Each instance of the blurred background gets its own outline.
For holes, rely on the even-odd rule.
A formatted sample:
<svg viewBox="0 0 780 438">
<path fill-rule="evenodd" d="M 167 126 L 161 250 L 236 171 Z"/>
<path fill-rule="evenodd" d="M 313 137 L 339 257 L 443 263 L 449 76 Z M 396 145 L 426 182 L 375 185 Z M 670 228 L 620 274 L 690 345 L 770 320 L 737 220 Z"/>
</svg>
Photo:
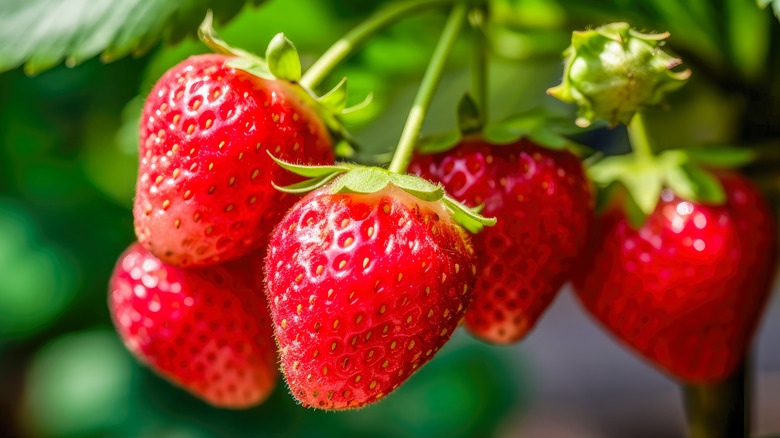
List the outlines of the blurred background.
<svg viewBox="0 0 780 438">
<path fill-rule="evenodd" d="M 238 412 L 213 409 L 156 376 L 129 356 L 112 327 L 106 304 L 108 276 L 118 255 L 134 240 L 131 209 L 137 166 L 137 124 L 144 97 L 165 70 L 192 54 L 208 51 L 194 36 L 207 7 L 217 7 L 217 29 L 229 43 L 261 54 L 271 37 L 282 30 L 296 44 L 305 65 L 384 2 L 357 0 L 321 0 L 219 1 L 3 0 L 0 4 L 0 198 L 0 437 L 124 437 L 365 436 L 380 437 L 481 436 L 543 438 L 674 438 L 684 436 L 685 423 L 677 385 L 617 345 L 581 311 L 567 287 L 528 339 L 513 347 L 487 347 L 460 331 L 438 356 L 385 401 L 358 412 L 325 413 L 297 407 L 281 382 L 271 399 L 255 409 Z M 490 116 L 494 121 L 536 109 L 572 121 L 573 109 L 544 94 L 547 88 L 558 83 L 562 72 L 561 52 L 568 44 L 571 30 L 625 20 L 644 30 L 671 31 L 670 46 L 694 72 L 689 84 L 673 96 L 669 110 L 648 113 L 651 136 L 659 147 L 726 145 L 755 148 L 761 158 L 745 170 L 780 207 L 780 26 L 771 7 L 760 9 L 754 0 L 491 0 Z M 435 10 L 406 19 L 379 35 L 340 68 L 323 89 L 348 75 L 351 104 L 374 92 L 370 107 L 344 120 L 369 153 L 385 153 L 393 148 L 445 17 Z M 755 432 L 763 437 L 780 431 L 780 303 L 771 299 L 755 345 Z M 455 128 L 454 105 L 469 86 L 467 34 L 458 45 L 423 131 L 431 134 Z M 575 138 L 594 149 L 618 153 L 627 149 L 625 130 L 597 129 Z"/>
</svg>

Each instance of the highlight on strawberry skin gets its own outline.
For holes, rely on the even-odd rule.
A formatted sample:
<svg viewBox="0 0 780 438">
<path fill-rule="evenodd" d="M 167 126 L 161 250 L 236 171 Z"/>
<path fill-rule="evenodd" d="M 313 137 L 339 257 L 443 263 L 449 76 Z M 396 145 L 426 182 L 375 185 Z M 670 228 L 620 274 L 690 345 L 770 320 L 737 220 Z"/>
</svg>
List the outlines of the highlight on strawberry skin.
<svg viewBox="0 0 780 438">
<path fill-rule="evenodd" d="M 118 260 L 109 286 L 109 308 L 117 330 L 128 349 L 142 362 L 164 377 L 215 406 L 236 409 L 252 407 L 266 399 L 277 383 L 276 351 L 266 301 L 262 291 L 262 277 L 255 274 L 263 258 L 259 256 L 231 264 L 193 270 L 185 270 L 165 264 L 136 243 L 126 250 Z"/>
<path fill-rule="evenodd" d="M 380 400 L 395 390 L 435 355 L 453 334 L 471 301 L 476 277 L 476 261 L 468 238 L 441 202 L 425 202 L 390 184 L 383 189 L 371 194 L 332 193 L 330 185 L 313 191 L 296 204 L 282 221 L 272 237 L 266 261 L 267 291 L 284 374 L 292 395 L 305 405 L 325 409 L 343 409 L 358 408 Z"/>
</svg>

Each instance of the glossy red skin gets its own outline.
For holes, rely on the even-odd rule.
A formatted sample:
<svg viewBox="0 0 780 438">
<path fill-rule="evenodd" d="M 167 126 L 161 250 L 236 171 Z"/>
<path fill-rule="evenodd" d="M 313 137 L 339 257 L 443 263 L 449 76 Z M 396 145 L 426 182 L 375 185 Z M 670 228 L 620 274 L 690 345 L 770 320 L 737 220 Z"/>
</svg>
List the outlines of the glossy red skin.
<svg viewBox="0 0 780 438">
<path fill-rule="evenodd" d="M 260 270 L 262 259 L 258 256 L 249 256 L 243 261 L 194 270 L 185 270 L 164 264 L 138 244 L 134 244 L 119 258 L 110 281 L 109 305 L 113 321 L 127 348 L 139 359 L 158 373 L 215 406 L 238 409 L 251 407 L 263 401 L 275 387 L 277 374 L 276 351 Z"/>
<path fill-rule="evenodd" d="M 486 228 L 472 238 L 478 261 L 478 281 L 474 301 L 466 315 L 466 325 L 470 332 L 480 339 L 497 344 L 509 344 L 520 340 L 528 333 L 556 296 L 562 285 L 569 280 L 573 263 L 584 248 L 593 215 L 593 197 L 579 159 L 567 151 L 550 150 L 524 140 L 508 145 L 492 145 L 480 140 L 470 140 L 444 153 L 415 156 L 409 170 L 430 180 L 441 182 L 451 196 L 471 207 L 483 204 L 482 215 L 499 219 L 495 226 Z"/>
<path fill-rule="evenodd" d="M 730 375 L 744 358 L 769 293 L 774 270 L 777 240 L 774 218 L 770 209 L 758 191 L 743 177 L 733 174 L 720 174 L 720 179 L 727 193 L 727 202 L 721 206 L 711 206 L 680 200 L 667 188 L 655 210 L 637 231 L 631 227 L 620 209 L 614 208 L 598 220 L 588 252 L 574 281 L 575 289 L 586 309 L 619 339 L 657 366 L 677 379 L 694 383 L 713 383 Z"/>
<path fill-rule="evenodd" d="M 292 394 L 305 405 L 325 409 L 357 408 L 376 401 L 390 393 L 430 359 L 449 338 L 461 320 L 470 301 L 475 280 L 474 258 L 465 232 L 451 220 L 441 204 L 424 203 L 392 186 L 372 195 L 330 194 L 327 187 L 311 193 L 297 203 L 280 224 L 272 237 L 266 262 L 267 291 L 280 352 L 283 371 Z"/>
<path fill-rule="evenodd" d="M 223 66 L 229 57 L 212 54 L 191 57 L 165 73 L 149 95 L 141 117 L 140 140 L 140 162 L 134 211 L 136 233 L 139 241 L 151 252 L 168 264 L 189 267 L 203 266 L 239 257 L 263 246 L 275 225 L 298 198 L 273 189 L 271 181 L 284 186 L 297 181 L 296 177 L 275 164 L 266 153 L 270 150 L 276 157 L 287 161 L 325 164 L 333 161 L 330 139 L 325 126 L 294 90 L 294 86 L 284 81 L 260 79 L 247 73 Z"/>
</svg>

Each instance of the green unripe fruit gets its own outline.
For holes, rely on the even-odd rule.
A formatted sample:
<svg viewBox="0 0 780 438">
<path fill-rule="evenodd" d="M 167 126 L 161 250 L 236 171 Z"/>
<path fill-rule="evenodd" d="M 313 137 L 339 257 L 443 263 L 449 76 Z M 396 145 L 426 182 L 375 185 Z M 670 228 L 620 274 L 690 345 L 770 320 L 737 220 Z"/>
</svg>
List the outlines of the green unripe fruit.
<svg viewBox="0 0 780 438">
<path fill-rule="evenodd" d="M 644 34 L 630 28 L 629 23 L 612 23 L 590 31 L 573 32 L 571 46 L 563 53 L 566 57 L 563 80 L 561 84 L 548 90 L 549 94 L 565 102 L 579 104 L 578 125 L 586 126 L 598 119 L 606 120 L 612 126 L 622 123 L 627 124 L 638 110 L 663 103 L 665 94 L 683 86 L 690 75 L 690 70 L 675 72 L 670 69 L 681 64 L 681 60 L 666 53 L 661 48 L 669 34 Z"/>
</svg>

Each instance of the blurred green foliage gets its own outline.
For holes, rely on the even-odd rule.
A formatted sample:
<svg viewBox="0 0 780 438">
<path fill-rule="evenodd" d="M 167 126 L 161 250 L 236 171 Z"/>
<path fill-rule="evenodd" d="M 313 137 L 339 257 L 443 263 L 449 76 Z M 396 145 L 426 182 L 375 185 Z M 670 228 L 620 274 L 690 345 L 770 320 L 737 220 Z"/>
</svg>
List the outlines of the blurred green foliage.
<svg viewBox="0 0 780 438">
<path fill-rule="evenodd" d="M 495 427 L 503 414 L 525 402 L 526 395 L 514 385 L 506 385 L 507 376 L 522 376 L 522 370 L 491 348 L 468 341 L 462 336 L 446 346 L 438 359 L 423 369 L 385 401 L 364 410 L 336 414 L 301 408 L 294 403 L 281 380 L 275 392 L 262 406 L 245 411 L 222 411 L 214 409 L 143 370 L 124 348 L 111 329 L 92 329 L 65 335 L 42 347 L 33 357 L 26 378 L 25 396 L 19 412 L 23 430 L 31 436 L 51 437 L 100 436 L 140 437 L 190 436 L 199 437 L 251 436 L 320 437 L 366 436 L 391 438 L 401 436 L 425 438 L 433 434 L 450 437 L 470 437 Z"/>
<path fill-rule="evenodd" d="M 236 2 L 156 0 L 134 14 L 120 15 L 121 8 L 139 7 L 140 2 L 61 0 L 57 2 L 13 0 L 0 3 L 0 71 L 31 59 L 30 71 L 54 68 L 29 78 L 18 68 L 0 75 L 0 358 L 0 417 L 15 422 L 5 436 L 211 437 L 216 436 L 487 436 L 512 409 L 532 398 L 522 360 L 511 360 L 508 350 L 482 345 L 461 334 L 404 386 L 377 406 L 358 412 L 330 414 L 299 408 L 281 386 L 266 404 L 246 412 L 216 411 L 153 375 L 130 357 L 111 329 L 106 304 L 106 283 L 116 257 L 134 239 L 131 208 L 137 161 L 137 123 L 144 96 L 164 71 L 188 56 L 207 51 L 193 36 L 206 6 L 223 5 L 217 30 L 230 43 L 261 54 L 273 34 L 282 31 L 296 44 L 306 67 L 341 35 L 383 3 L 358 0 L 271 0 L 257 7 Z M 750 169 L 771 190 L 778 192 L 780 152 L 780 62 L 779 25 L 769 8 L 761 10 L 753 0 L 491 0 L 488 34 L 492 47 L 489 90 L 491 120 L 500 120 L 536 108 L 573 121 L 573 109 L 547 96 L 544 90 L 560 81 L 562 50 L 568 45 L 571 30 L 626 20 L 644 30 L 671 31 L 670 46 L 694 72 L 690 83 L 670 101 L 673 111 L 651 113 L 652 138 L 661 148 L 722 144 L 758 147 L 763 159 Z M 322 87 L 324 91 L 347 75 L 351 105 L 374 93 L 372 105 L 344 120 L 370 155 L 392 150 L 445 17 L 441 10 L 406 19 L 382 33 L 340 67 Z M 457 46 L 423 130 L 429 135 L 454 129 L 456 103 L 469 86 L 467 33 Z M 627 147 L 621 130 L 579 133 L 576 139 L 600 151 L 615 152 Z M 125 57 L 107 65 L 92 57 L 107 48 L 110 59 L 151 49 L 140 57 Z M 69 56 L 77 67 L 53 66 Z"/>
</svg>

